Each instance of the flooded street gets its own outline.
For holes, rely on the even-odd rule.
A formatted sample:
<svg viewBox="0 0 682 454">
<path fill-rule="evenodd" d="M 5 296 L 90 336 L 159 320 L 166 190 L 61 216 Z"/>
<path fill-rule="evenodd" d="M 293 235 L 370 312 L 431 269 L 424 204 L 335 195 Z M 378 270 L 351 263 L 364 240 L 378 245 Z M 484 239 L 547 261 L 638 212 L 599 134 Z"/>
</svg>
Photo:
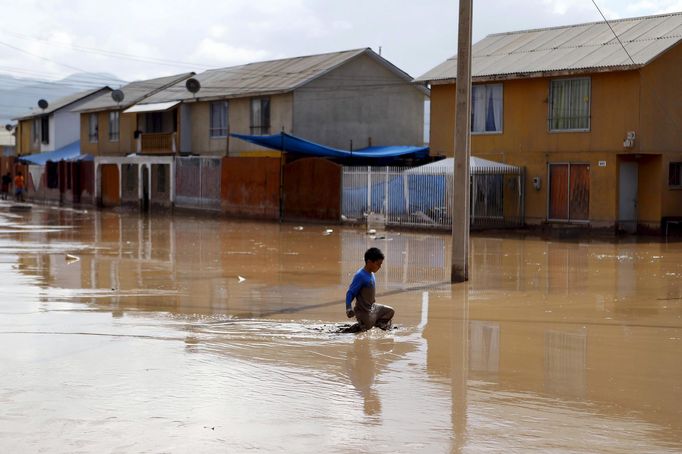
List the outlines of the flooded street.
<svg viewBox="0 0 682 454">
<path fill-rule="evenodd" d="M 630 452 L 669 453 L 682 452 L 682 243 L 655 239 L 570 240 L 473 235 L 469 282 L 449 285 L 450 240 L 441 233 L 388 232 L 373 239 L 361 230 L 346 227 L 255 223 L 181 214 L 176 217 L 38 207 L 17 213 L 5 202 L 0 209 L 0 451 L 23 453 L 157 452 L 436 453 L 465 452 Z M 347 286 L 367 247 L 381 247 L 387 258 L 377 276 L 377 301 L 395 307 L 397 329 L 387 332 L 376 329 L 357 335 L 336 333 L 339 324 L 346 323 L 343 300 Z"/>
</svg>

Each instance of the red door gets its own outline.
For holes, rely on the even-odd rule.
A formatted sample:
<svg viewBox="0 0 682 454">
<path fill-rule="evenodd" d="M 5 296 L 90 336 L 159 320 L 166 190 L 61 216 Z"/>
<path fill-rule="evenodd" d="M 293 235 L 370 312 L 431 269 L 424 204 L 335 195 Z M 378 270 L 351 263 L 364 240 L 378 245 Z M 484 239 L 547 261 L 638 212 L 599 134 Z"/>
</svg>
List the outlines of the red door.
<svg viewBox="0 0 682 454">
<path fill-rule="evenodd" d="M 589 193 L 590 183 L 589 164 L 576 164 L 563 163 L 559 164 L 549 164 L 549 220 L 581 221 L 585 221 L 589 220 Z"/>
</svg>

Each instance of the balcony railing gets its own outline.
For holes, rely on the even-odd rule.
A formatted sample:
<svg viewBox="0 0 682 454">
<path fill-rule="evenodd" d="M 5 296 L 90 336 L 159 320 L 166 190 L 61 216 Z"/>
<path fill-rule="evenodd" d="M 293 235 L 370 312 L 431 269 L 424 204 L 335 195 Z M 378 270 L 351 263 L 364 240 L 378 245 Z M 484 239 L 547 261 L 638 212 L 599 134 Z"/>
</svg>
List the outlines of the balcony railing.
<svg viewBox="0 0 682 454">
<path fill-rule="evenodd" d="M 144 154 L 161 154 L 176 153 L 176 132 L 171 133 L 142 133 L 138 141 L 138 152 Z"/>
</svg>

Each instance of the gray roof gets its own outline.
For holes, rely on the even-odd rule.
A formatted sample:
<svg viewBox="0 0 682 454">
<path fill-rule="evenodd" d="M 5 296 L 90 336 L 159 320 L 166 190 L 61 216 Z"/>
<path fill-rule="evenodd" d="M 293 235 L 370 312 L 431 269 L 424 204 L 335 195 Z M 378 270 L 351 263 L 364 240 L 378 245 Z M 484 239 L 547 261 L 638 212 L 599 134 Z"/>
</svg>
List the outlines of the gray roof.
<svg viewBox="0 0 682 454">
<path fill-rule="evenodd" d="M 47 108 L 43 110 L 36 107 L 31 109 L 31 113 L 15 119 L 19 120 L 24 120 L 49 114 L 57 111 L 97 93 L 101 91 L 106 91 L 107 93 L 112 90 L 107 86 L 97 88 L 79 92 L 49 102 Z"/>
<path fill-rule="evenodd" d="M 472 77 L 481 79 L 490 78 L 513 78 L 517 76 L 540 75 L 550 73 L 571 72 L 608 71 L 634 69 L 644 66 L 682 40 L 682 13 L 669 14 L 608 21 L 627 51 L 627 54 L 605 21 L 568 26 L 503 33 L 490 35 L 475 44 L 472 49 Z M 418 78 L 415 82 L 426 82 L 456 79 L 457 63 L 455 55 Z"/>
<path fill-rule="evenodd" d="M 118 109 L 124 109 L 135 104 L 161 90 L 186 79 L 194 75 L 196 73 L 190 72 L 181 74 L 153 79 L 132 82 L 120 88 L 124 95 L 123 101 L 120 104 L 113 100 L 110 93 L 104 94 L 78 107 L 73 111 L 84 112 L 89 112 Z"/>
<path fill-rule="evenodd" d="M 365 54 L 371 56 L 407 82 L 412 81 L 410 76 L 368 48 L 338 52 L 253 63 L 231 67 L 206 71 L 195 76 L 202 86 L 200 90 L 194 97 L 186 88 L 183 81 L 144 100 L 144 103 L 157 103 L 175 101 L 245 97 L 289 92 L 304 85 L 338 67 L 357 56 Z"/>
</svg>

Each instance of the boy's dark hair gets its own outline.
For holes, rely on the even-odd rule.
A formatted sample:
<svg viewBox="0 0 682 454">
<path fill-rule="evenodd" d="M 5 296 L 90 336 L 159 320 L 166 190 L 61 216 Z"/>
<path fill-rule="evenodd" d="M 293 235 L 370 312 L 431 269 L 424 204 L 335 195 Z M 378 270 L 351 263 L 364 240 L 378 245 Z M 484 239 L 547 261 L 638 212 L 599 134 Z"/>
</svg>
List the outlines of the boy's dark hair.
<svg viewBox="0 0 682 454">
<path fill-rule="evenodd" d="M 372 261 L 382 260 L 385 258 L 384 255 L 381 250 L 375 247 L 371 247 L 373 248 L 370 248 L 365 252 L 364 257 L 365 262 Z"/>
</svg>

